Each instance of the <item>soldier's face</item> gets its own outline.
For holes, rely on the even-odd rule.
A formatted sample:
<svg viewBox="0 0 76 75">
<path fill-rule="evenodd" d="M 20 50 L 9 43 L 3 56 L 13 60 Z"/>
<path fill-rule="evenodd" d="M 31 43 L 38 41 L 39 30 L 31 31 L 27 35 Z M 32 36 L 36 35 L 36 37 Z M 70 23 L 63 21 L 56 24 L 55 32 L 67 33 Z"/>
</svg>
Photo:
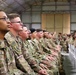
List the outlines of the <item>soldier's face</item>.
<svg viewBox="0 0 76 75">
<path fill-rule="evenodd" d="M 21 31 L 23 26 L 22 27 L 23 23 L 22 24 L 21 19 L 18 17 L 17 17 L 11 20 L 11 27 L 16 31 Z"/>
<path fill-rule="evenodd" d="M 44 32 L 44 36 L 48 38 L 49 36 L 48 32 Z"/>
<path fill-rule="evenodd" d="M 43 36 L 43 31 L 39 31 L 41 32 L 37 32 L 37 36 L 40 38 L 44 37 Z"/>
<path fill-rule="evenodd" d="M 7 17 L 6 13 L 2 11 L 0 13 L 0 31 L 6 32 L 9 31 L 10 22 L 8 18 Z"/>
<path fill-rule="evenodd" d="M 21 32 L 21 36 L 26 39 L 29 37 L 29 29 L 28 31 L 27 27 L 23 27 L 23 30 Z"/>
<path fill-rule="evenodd" d="M 33 38 L 36 38 L 37 36 L 37 32 L 36 31 L 32 33 Z"/>
</svg>

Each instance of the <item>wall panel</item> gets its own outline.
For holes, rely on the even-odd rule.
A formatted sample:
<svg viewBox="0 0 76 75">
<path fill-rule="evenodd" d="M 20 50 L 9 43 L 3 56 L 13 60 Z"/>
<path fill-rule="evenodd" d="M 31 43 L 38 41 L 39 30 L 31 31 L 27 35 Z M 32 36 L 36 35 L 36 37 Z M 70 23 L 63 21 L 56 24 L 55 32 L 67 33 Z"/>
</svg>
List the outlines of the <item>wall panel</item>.
<svg viewBox="0 0 76 75">
<path fill-rule="evenodd" d="M 68 6 L 57 6 L 57 10 L 69 10 L 71 8 Z"/>
<path fill-rule="evenodd" d="M 32 28 L 39 29 L 41 28 L 41 25 L 39 24 L 32 24 Z"/>
<path fill-rule="evenodd" d="M 42 28 L 47 30 L 48 31 L 53 31 L 51 32 L 56 31 L 58 34 L 58 32 L 65 33 L 70 33 L 70 14 L 42 14 Z"/>
<path fill-rule="evenodd" d="M 76 22 L 76 13 L 72 13 L 71 16 L 71 22 Z"/>
<path fill-rule="evenodd" d="M 25 23 L 31 23 L 31 16 L 30 12 L 24 12 L 22 15 L 22 22 Z"/>
<path fill-rule="evenodd" d="M 76 30 L 76 24 L 71 24 L 71 30 Z"/>
<path fill-rule="evenodd" d="M 47 27 L 47 31 L 50 32 L 54 32 L 54 29 L 48 28 Z"/>
<path fill-rule="evenodd" d="M 55 29 L 56 32 L 59 33 L 61 32 L 62 34 L 62 28 L 58 28 L 60 29 Z"/>
<path fill-rule="evenodd" d="M 71 34 L 70 33 L 70 28 L 63 28 L 63 33 Z"/>
<path fill-rule="evenodd" d="M 46 14 L 42 14 L 42 29 L 46 29 Z"/>
<path fill-rule="evenodd" d="M 70 29 L 70 14 L 63 14 L 63 28 L 69 27 Z"/>
<path fill-rule="evenodd" d="M 32 22 L 41 22 L 41 17 L 40 12 L 32 12 Z"/>
<path fill-rule="evenodd" d="M 43 6 L 42 10 L 43 8 L 43 11 L 48 10 L 55 10 L 55 6 Z"/>
<path fill-rule="evenodd" d="M 63 14 L 63 33 L 70 33 L 70 14 Z"/>
<path fill-rule="evenodd" d="M 46 18 L 47 23 L 46 24 L 46 28 L 54 28 L 54 14 L 48 14 L 47 13 Z"/>
<path fill-rule="evenodd" d="M 61 14 L 55 14 L 55 28 L 62 28 L 63 22 L 63 15 Z"/>
</svg>

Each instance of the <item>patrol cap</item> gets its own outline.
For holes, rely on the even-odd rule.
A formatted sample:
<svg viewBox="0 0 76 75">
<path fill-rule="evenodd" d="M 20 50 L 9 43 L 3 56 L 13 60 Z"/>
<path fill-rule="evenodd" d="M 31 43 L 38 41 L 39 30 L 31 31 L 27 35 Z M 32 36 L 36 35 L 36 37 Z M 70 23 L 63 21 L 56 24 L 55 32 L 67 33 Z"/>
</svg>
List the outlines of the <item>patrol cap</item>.
<svg viewBox="0 0 76 75">
<path fill-rule="evenodd" d="M 32 33 L 36 31 L 36 29 L 35 28 L 31 28 L 30 31 Z"/>
</svg>

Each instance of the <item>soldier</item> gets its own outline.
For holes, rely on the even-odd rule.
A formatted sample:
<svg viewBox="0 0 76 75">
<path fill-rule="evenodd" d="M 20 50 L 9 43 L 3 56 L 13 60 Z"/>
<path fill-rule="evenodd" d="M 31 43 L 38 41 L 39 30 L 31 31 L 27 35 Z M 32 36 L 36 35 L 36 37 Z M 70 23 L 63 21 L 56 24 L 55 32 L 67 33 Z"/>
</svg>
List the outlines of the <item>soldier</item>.
<svg viewBox="0 0 76 75">
<path fill-rule="evenodd" d="M 51 48 L 48 47 L 47 42 L 48 41 L 45 41 L 44 37 L 43 39 L 43 30 L 39 29 L 37 29 L 37 33 L 39 44 L 43 47 L 43 51 L 47 53 L 47 57 L 48 55 L 50 60 L 49 62 L 51 63 L 51 66 L 52 64 L 51 69 L 49 65 L 49 69 L 53 71 L 56 75 L 58 71 L 58 68 L 56 64 L 56 61 L 54 59 L 56 58 L 52 57 L 52 53 L 51 50 L 52 52 Z M 46 61 L 42 63 L 48 62 Z"/>
<path fill-rule="evenodd" d="M 14 75 L 23 75 L 23 74 L 24 73 L 24 75 L 31 75 L 35 75 L 34 71 L 33 71 L 28 63 L 24 58 L 22 52 L 21 48 L 22 50 L 20 38 L 18 38 L 18 32 L 22 30 L 22 26 L 23 24 L 20 19 L 20 16 L 18 14 L 14 13 L 10 14 L 8 16 L 11 22 L 10 26 L 10 30 L 5 36 L 6 39 L 8 43 L 8 46 L 11 47 L 11 50 L 14 54 L 16 66 L 17 67 L 16 69 L 15 66 L 13 70 L 11 70 L 12 73 L 12 71 L 16 74 Z M 12 58 L 10 62 L 10 59 L 8 62 L 11 64 L 13 62 Z M 20 74 L 17 69 L 18 67 L 19 70 L 23 72 L 23 73 L 22 73 Z M 10 70 L 14 65 L 12 64 L 13 65 L 9 65 Z"/>
<path fill-rule="evenodd" d="M 14 67 L 15 67 L 15 71 L 17 67 L 15 66 L 15 63 L 14 64 L 12 64 L 15 60 L 12 62 L 10 63 L 8 61 L 11 61 L 12 58 L 14 57 L 12 53 L 14 53 L 11 51 L 11 48 L 8 46 L 8 43 L 7 40 L 4 37 L 7 32 L 9 30 L 9 27 L 10 27 L 10 22 L 6 14 L 5 14 L 5 12 L 2 11 L 0 11 L 0 23 L 1 25 L 0 25 L 0 75 L 20 75 L 20 74 L 16 74 L 14 73 Z M 21 71 L 20 70 L 17 70 L 18 72 L 21 73 Z M 12 70 L 12 73 L 9 71 Z M 9 65 L 13 65 L 13 66 L 9 66 Z M 10 67 L 12 67 L 11 69 Z M 23 72 L 22 73 L 23 73 Z"/>
<path fill-rule="evenodd" d="M 23 44 L 23 54 L 25 58 L 33 69 L 34 71 L 41 75 L 42 74 L 47 75 L 47 74 L 46 70 L 42 69 L 39 65 L 39 63 L 37 59 L 35 57 L 34 59 L 34 54 L 38 54 L 35 52 L 37 51 L 32 48 L 34 46 L 30 47 L 31 45 L 31 41 L 30 43 L 26 40 L 29 36 L 29 31 L 28 33 L 27 27 L 23 27 L 23 30 L 19 32 L 19 34 L 20 38 L 24 41 Z"/>
<path fill-rule="evenodd" d="M 37 37 L 37 33 L 35 29 L 30 29 L 31 31 L 31 36 L 32 40 L 31 38 L 32 41 L 30 43 L 32 42 L 34 46 L 37 53 L 37 54 L 35 53 L 33 53 L 34 57 L 37 58 L 40 63 L 40 66 L 43 68 L 45 68 L 44 65 L 48 65 L 45 67 L 50 67 L 51 65 L 51 61 L 49 64 L 50 59 L 49 61 L 49 57 L 52 61 L 52 57 L 50 58 L 46 52 L 46 50 L 44 53 L 42 46 L 41 48 L 41 44 L 45 44 L 43 42 L 39 42 L 40 38 L 42 38 L 43 34 L 42 30 L 37 30 L 41 32 L 40 33 L 39 35 L 38 33 L 39 37 Z M 47 72 L 52 75 L 53 74 L 51 70 L 52 69 L 48 69 L 46 70 L 50 72 Z M 33 52 L 33 51 L 32 50 L 32 52 Z M 38 54 L 38 53 L 39 53 L 40 54 Z M 35 54 L 36 54 L 36 55 L 35 56 Z"/>
<path fill-rule="evenodd" d="M 0 11 L 0 75 L 10 75 L 8 73 L 6 60 L 6 56 L 5 49 L 6 49 L 4 37 L 6 33 L 7 33 L 9 29 L 10 21 L 9 21 L 7 16 L 5 12 L 1 10 Z"/>
</svg>

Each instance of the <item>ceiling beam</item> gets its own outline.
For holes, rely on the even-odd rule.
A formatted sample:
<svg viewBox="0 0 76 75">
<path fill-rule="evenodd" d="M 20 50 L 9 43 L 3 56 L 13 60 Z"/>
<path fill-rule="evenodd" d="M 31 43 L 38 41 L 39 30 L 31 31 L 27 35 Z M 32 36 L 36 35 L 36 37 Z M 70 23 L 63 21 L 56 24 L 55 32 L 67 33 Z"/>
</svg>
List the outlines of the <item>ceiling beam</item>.
<svg viewBox="0 0 76 75">
<path fill-rule="evenodd" d="M 26 8 L 16 0 L 13 0 L 20 5 L 20 6 L 26 10 Z"/>
</svg>

